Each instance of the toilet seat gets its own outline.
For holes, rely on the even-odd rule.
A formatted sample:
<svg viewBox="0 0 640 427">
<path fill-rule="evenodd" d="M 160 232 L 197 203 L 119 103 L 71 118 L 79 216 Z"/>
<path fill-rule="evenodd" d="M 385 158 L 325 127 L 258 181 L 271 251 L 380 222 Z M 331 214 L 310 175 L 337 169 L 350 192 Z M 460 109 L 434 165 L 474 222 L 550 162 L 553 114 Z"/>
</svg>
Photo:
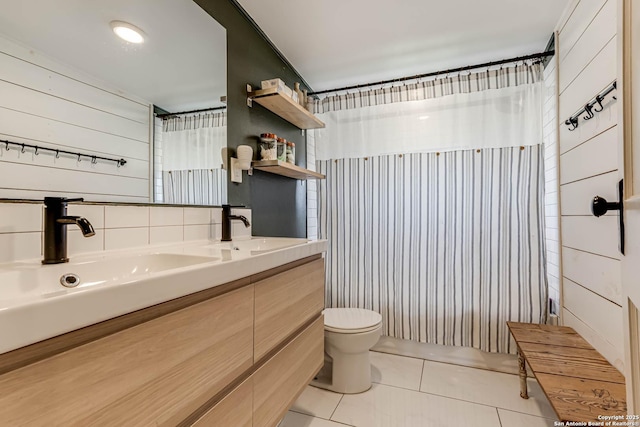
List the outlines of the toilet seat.
<svg viewBox="0 0 640 427">
<path fill-rule="evenodd" d="M 330 332 L 346 334 L 352 334 L 369 332 L 379 328 L 382 321 L 382 317 L 379 313 L 369 310 L 357 308 L 328 308 L 323 311 L 324 317 L 324 330 Z"/>
</svg>

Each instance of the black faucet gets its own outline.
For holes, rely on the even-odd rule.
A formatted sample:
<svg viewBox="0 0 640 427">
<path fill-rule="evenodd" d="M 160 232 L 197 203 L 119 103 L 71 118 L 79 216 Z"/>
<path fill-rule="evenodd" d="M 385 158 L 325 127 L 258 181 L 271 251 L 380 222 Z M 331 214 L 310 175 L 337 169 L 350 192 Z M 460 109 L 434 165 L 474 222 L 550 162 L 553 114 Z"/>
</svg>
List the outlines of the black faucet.
<svg viewBox="0 0 640 427">
<path fill-rule="evenodd" d="M 44 232 L 44 255 L 43 264 L 51 264 L 64 263 L 69 261 L 67 254 L 67 224 L 76 224 L 86 238 L 95 235 L 93 227 L 88 220 L 82 217 L 74 216 L 67 216 L 67 202 L 83 201 L 83 198 L 75 199 L 69 199 L 57 197 L 45 197 L 44 201 L 45 207 Z"/>
<path fill-rule="evenodd" d="M 221 241 L 231 241 L 231 220 L 239 220 L 244 223 L 245 227 L 249 227 L 250 223 L 245 216 L 239 215 L 231 215 L 231 205 L 222 205 L 222 234 Z"/>
</svg>

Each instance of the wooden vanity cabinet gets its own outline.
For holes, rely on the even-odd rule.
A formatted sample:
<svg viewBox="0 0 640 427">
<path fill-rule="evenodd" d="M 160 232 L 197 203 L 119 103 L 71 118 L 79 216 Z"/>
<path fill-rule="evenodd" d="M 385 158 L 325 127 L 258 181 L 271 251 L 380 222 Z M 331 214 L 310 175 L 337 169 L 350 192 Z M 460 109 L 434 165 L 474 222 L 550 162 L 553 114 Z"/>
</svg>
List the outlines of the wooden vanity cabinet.
<svg viewBox="0 0 640 427">
<path fill-rule="evenodd" d="M 284 416 L 299 394 L 309 383 L 321 368 L 324 362 L 324 322 L 322 317 L 317 319 L 292 341 L 269 360 L 253 374 L 254 390 L 253 427 L 266 427 L 275 426 Z"/>
<path fill-rule="evenodd" d="M 229 426 L 240 427 L 252 427 L 253 417 L 253 377 L 250 377 L 236 387 L 212 408 L 195 422 L 191 425 L 195 427 Z"/>
<path fill-rule="evenodd" d="M 255 288 L 255 322 L 254 363 L 259 360 L 289 337 L 307 322 L 317 317 L 324 307 L 324 259 L 318 259 L 261 280 L 261 275 L 252 276 Z"/>
<path fill-rule="evenodd" d="M 322 365 L 324 338 L 322 312 L 324 305 L 324 262 L 318 255 L 282 266 L 238 281 L 165 303 L 29 346 L 28 355 L 36 361 L 38 350 L 44 355 L 36 362 L 0 374 L 0 424 L 38 426 L 62 425 L 123 426 L 275 426 Z M 0 355 L 0 366 L 9 366 L 21 354 L 20 350 Z M 85 343 L 69 349 L 62 342 L 67 334 L 71 342 L 77 342 L 80 333 Z M 51 356 L 52 347 L 66 349 Z"/>
<path fill-rule="evenodd" d="M 224 426 L 243 427 L 270 427 L 278 424 L 300 393 L 313 378 L 322 366 L 324 357 L 323 345 L 324 335 L 324 319 L 319 318 L 306 328 L 282 349 L 258 368 L 251 376 L 230 392 L 227 396 L 192 425 L 199 427 Z"/>
</svg>

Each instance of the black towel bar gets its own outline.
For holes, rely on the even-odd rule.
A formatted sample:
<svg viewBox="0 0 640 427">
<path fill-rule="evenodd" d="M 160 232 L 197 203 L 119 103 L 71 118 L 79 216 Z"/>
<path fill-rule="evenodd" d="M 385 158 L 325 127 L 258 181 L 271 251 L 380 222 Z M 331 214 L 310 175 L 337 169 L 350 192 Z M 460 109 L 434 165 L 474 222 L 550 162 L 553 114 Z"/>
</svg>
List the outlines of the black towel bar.
<svg viewBox="0 0 640 427">
<path fill-rule="evenodd" d="M 613 83 L 609 85 L 606 89 L 597 95 L 590 101 L 581 109 L 565 121 L 566 126 L 570 126 L 569 131 L 573 131 L 578 127 L 580 115 L 584 113 L 588 114 L 582 118 L 585 120 L 589 120 L 594 117 L 595 117 L 594 112 L 600 112 L 604 109 L 602 102 L 607 95 L 613 91 L 617 89 L 617 84 L 615 80 Z M 612 99 L 616 99 L 615 95 Z M 600 107 L 599 110 L 596 105 Z"/>
<path fill-rule="evenodd" d="M 47 151 L 55 153 L 55 158 L 59 158 L 60 153 L 77 156 L 77 162 L 81 161 L 81 157 L 86 157 L 90 159 L 92 164 L 96 164 L 98 160 L 112 161 L 117 163 L 118 167 L 125 165 L 127 161 L 121 158 L 117 159 L 82 153 L 44 147 L 41 146 L 23 143 L 19 143 L 5 140 L 0 140 L 0 144 L 5 144 L 5 148 L 8 152 L 10 149 L 10 145 L 20 147 L 20 152 L 24 154 L 27 147 L 34 149 L 34 154 L 38 156 L 41 151 Z"/>
</svg>

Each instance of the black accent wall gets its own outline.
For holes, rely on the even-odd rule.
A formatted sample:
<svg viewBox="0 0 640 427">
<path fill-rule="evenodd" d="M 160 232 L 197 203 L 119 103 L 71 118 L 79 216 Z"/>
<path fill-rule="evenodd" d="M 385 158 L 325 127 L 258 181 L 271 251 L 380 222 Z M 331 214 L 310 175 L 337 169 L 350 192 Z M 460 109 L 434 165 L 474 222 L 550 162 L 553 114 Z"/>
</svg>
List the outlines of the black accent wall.
<svg viewBox="0 0 640 427">
<path fill-rule="evenodd" d="M 306 147 L 304 135 L 299 129 L 255 103 L 251 109 L 246 104 L 246 83 L 259 89 L 261 80 L 279 77 L 290 87 L 297 81 L 305 88 L 303 80 L 295 70 L 284 61 L 231 0 L 193 0 L 226 28 L 227 44 L 227 146 L 233 150 L 239 145 L 251 145 L 254 150 L 254 159 L 258 158 L 258 138 L 261 133 L 270 132 L 296 143 L 296 164 L 306 167 Z M 228 200 L 231 205 L 243 205 L 252 208 L 252 222 L 253 236 L 306 237 L 306 182 L 255 170 L 252 177 L 243 172 L 243 184 L 229 182 Z"/>
</svg>

